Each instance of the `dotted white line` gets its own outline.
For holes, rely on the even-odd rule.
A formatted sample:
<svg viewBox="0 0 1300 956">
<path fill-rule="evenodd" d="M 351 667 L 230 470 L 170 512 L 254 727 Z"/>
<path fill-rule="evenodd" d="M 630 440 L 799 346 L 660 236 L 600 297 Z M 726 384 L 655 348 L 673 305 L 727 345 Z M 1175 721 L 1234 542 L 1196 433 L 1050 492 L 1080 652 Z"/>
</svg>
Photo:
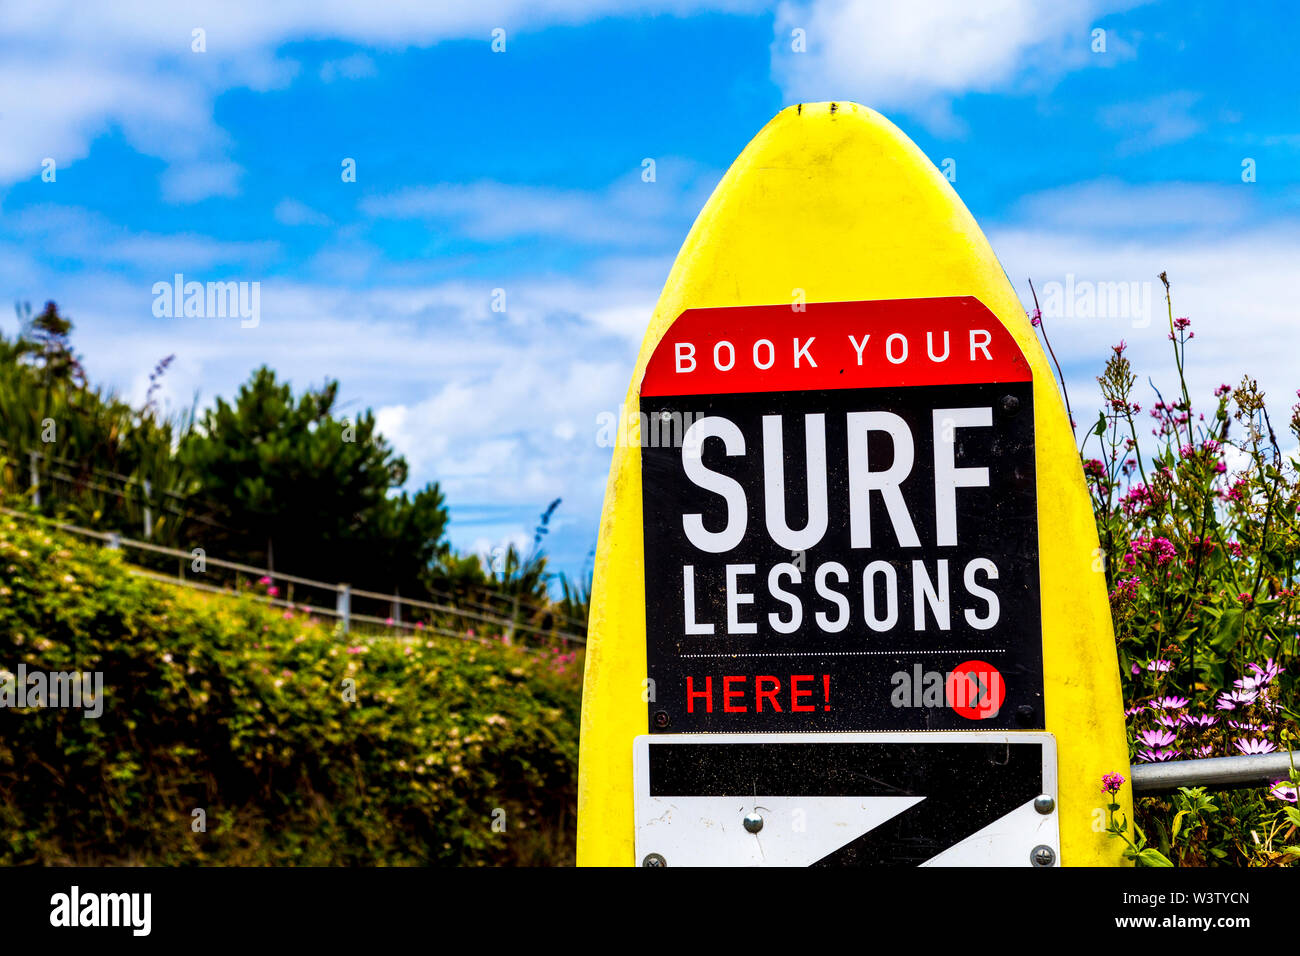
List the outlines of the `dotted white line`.
<svg viewBox="0 0 1300 956">
<path fill-rule="evenodd" d="M 863 656 L 863 654 L 888 654 L 892 657 L 909 657 L 913 654 L 1006 654 L 1006 648 L 982 648 L 974 650 L 757 650 L 731 654 L 677 654 L 677 657 L 810 657 Z"/>
</svg>

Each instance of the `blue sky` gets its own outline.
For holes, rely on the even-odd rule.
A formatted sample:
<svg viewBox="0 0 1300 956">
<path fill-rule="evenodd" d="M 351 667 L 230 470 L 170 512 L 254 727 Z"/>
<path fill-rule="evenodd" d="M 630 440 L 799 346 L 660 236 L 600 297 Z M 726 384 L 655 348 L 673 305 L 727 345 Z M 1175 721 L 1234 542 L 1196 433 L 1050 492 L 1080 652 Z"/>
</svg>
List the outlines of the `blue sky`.
<svg viewBox="0 0 1300 956">
<path fill-rule="evenodd" d="M 689 0 L 351 4 L 342 2 L 69 4 L 9 2 L 0 8 L 0 289 L 12 299 L 57 300 L 77 324 L 75 339 L 92 377 L 140 400 L 157 359 L 175 353 L 165 392 L 174 409 L 232 393 L 263 362 L 300 387 L 338 377 L 347 410 L 370 407 L 412 468 L 411 486 L 438 479 L 450 499 L 454 544 L 483 554 L 509 540 L 525 541 L 549 500 L 563 498 L 547 548 L 560 569 L 581 574 L 594 541 L 610 451 L 597 445 L 597 415 L 618 408 L 644 327 L 678 246 L 726 166 L 774 113 L 791 102 L 856 100 L 890 115 L 937 164 L 955 163 L 955 188 L 985 229 L 1023 299 L 1034 283 L 1125 282 L 1151 293 L 1153 314 L 1054 316 L 1050 326 L 1081 421 L 1086 419 L 1107 345 L 1124 337 L 1139 368 L 1167 376 L 1158 271 L 1170 271 L 1177 309 L 1198 330 L 1191 382 L 1203 392 L 1250 371 L 1284 409 L 1300 382 L 1294 284 L 1300 255 L 1300 106 L 1290 11 L 1281 4 L 1056 2 L 708 3 Z M 188 280 L 261 282 L 261 321 L 251 329 L 230 318 L 156 318 L 151 287 L 180 271 Z M 341 179 L 343 159 L 356 160 L 356 182 Z M 492 312 L 493 289 L 505 290 L 506 312 Z M 645 158 L 656 161 L 655 182 L 641 181 Z M 505 52 L 491 50 L 495 28 L 505 29 Z M 44 160 L 54 159 L 55 181 L 42 180 Z M 806 52 L 792 50 L 794 30 L 806 36 Z"/>
</svg>

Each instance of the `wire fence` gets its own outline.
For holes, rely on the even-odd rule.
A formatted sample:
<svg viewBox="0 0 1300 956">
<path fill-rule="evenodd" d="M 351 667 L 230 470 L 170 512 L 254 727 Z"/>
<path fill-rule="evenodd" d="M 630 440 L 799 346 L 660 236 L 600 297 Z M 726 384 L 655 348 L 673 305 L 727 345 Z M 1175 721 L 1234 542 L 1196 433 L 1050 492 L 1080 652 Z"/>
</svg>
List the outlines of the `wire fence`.
<svg viewBox="0 0 1300 956">
<path fill-rule="evenodd" d="M 345 634 L 359 628 L 417 635 L 426 632 L 450 637 L 487 639 L 534 649 L 540 646 L 573 647 L 585 645 L 585 637 L 558 625 L 574 620 L 546 607 L 517 602 L 508 616 L 474 602 L 436 602 L 353 588 L 348 583 L 326 582 L 209 556 L 200 547 L 187 551 L 127 537 L 119 533 L 94 530 L 0 506 L 0 512 L 25 520 L 42 522 L 63 532 L 99 541 L 111 549 L 140 552 L 176 560 L 175 575 L 144 567 L 132 566 L 129 572 L 156 582 L 230 596 L 241 594 L 268 605 L 337 621 Z"/>
<path fill-rule="evenodd" d="M 112 496 L 132 508 L 128 520 L 138 523 L 138 539 L 67 525 L 72 530 L 107 541 L 113 536 L 127 547 L 186 560 L 192 553 L 154 543 L 157 515 L 167 515 L 219 529 L 228 528 L 217 516 L 227 509 L 196 495 L 154 488 L 149 480 L 90 466 L 40 450 L 16 448 L 0 438 L 0 449 L 11 462 L 27 464 L 28 498 L 36 509 L 42 507 L 42 490 L 58 484 L 78 490 L 87 489 Z M 571 640 L 586 629 L 586 621 L 566 614 L 557 606 L 540 604 L 526 596 L 501 593 L 486 589 L 472 597 L 428 585 L 423 590 L 437 602 L 423 602 L 361 590 L 339 591 L 348 585 L 326 583 L 208 557 L 213 566 L 286 582 L 292 588 L 296 584 L 332 595 L 319 606 L 320 613 L 340 615 L 348 625 L 353 620 L 376 619 L 385 624 L 391 616 L 396 626 L 402 625 L 404 606 L 442 613 L 454 610 L 457 616 L 489 625 L 513 624 L 512 630 L 552 631 L 555 621 L 562 625 L 557 631 Z M 340 607 L 349 608 L 348 595 L 390 603 L 393 613 L 382 616 L 340 613 Z M 185 579 L 183 564 L 177 578 Z M 341 603 L 332 596 L 345 593 Z M 553 624 L 540 627 L 547 619 Z"/>
</svg>

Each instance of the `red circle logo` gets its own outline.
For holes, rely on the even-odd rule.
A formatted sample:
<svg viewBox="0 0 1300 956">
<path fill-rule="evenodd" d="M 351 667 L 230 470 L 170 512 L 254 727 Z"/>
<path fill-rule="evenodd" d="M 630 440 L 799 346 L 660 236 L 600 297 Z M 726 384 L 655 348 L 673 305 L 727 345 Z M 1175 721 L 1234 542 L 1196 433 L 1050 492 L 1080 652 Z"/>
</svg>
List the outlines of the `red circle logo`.
<svg viewBox="0 0 1300 956">
<path fill-rule="evenodd" d="M 950 707 L 958 714 L 970 720 L 980 720 L 989 719 L 997 715 L 1005 699 L 1005 683 L 999 670 L 984 661 L 973 660 L 957 665 L 946 680 L 946 696 Z"/>
</svg>

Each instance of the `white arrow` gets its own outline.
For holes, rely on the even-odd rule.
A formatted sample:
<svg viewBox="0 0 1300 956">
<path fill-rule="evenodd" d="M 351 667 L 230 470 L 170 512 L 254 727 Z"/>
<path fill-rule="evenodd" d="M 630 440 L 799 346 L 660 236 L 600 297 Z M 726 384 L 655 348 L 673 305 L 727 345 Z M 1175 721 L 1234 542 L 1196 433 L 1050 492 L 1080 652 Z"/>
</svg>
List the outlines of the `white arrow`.
<svg viewBox="0 0 1300 956">
<path fill-rule="evenodd" d="M 787 796 L 727 797 L 650 797 L 638 802 L 636 848 L 638 861 L 655 852 L 670 866 L 808 866 L 922 801 L 923 796 L 871 797 L 791 797 Z M 751 834 L 743 822 L 750 813 L 762 819 L 762 827 Z"/>
</svg>

